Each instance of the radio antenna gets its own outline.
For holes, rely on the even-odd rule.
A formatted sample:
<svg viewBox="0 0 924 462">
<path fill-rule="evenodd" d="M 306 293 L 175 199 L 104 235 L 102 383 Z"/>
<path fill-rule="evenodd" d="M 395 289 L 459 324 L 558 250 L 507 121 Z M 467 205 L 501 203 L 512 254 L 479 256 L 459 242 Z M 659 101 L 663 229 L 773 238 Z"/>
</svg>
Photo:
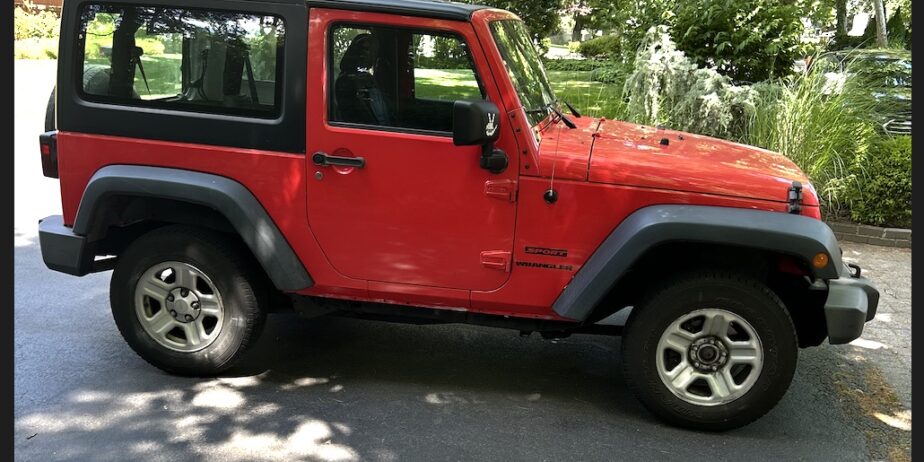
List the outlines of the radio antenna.
<svg viewBox="0 0 924 462">
<path fill-rule="evenodd" d="M 552 169 L 549 188 L 543 195 L 544 200 L 549 204 L 553 204 L 557 202 L 558 198 L 558 194 L 554 187 L 555 174 L 559 150 L 558 151 L 560 139 L 562 132 L 562 128 L 560 124 L 559 129 L 556 135 L 556 139 L 555 152 L 552 159 Z"/>
</svg>

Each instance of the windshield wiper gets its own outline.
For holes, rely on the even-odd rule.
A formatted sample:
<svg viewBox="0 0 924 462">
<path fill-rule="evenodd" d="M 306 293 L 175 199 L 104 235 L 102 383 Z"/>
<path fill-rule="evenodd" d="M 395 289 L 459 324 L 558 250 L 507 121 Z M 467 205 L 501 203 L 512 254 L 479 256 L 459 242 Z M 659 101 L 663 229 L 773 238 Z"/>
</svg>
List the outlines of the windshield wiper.
<svg viewBox="0 0 924 462">
<path fill-rule="evenodd" d="M 566 126 L 570 129 L 576 128 L 576 124 L 572 121 L 566 116 L 555 106 L 552 102 L 548 107 L 557 115 L 559 116 Z"/>
<path fill-rule="evenodd" d="M 577 118 L 581 118 L 582 117 L 578 110 L 573 107 L 570 103 L 564 100 L 562 100 L 562 101 L 573 115 Z"/>
<path fill-rule="evenodd" d="M 556 106 L 557 100 L 551 102 L 547 104 L 542 108 L 526 110 L 526 114 L 546 114 L 550 111 L 560 118 L 566 126 L 570 129 L 576 128 L 576 124 L 572 121 L 559 110 Z"/>
</svg>

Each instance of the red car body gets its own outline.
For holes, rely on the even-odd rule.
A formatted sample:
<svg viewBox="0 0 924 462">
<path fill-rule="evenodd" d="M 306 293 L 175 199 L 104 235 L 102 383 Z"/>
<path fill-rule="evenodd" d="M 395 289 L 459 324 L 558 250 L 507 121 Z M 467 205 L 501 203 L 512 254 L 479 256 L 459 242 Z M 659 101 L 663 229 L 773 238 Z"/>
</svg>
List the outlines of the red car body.
<svg viewBox="0 0 924 462">
<path fill-rule="evenodd" d="M 488 30 L 490 20 L 516 17 L 499 9 L 474 12 L 471 23 L 340 10 L 310 10 L 307 80 L 307 150 L 365 157 L 367 168 L 338 167 L 319 169 L 305 155 L 65 132 L 59 131 L 57 137 L 64 223 L 72 226 L 84 191 L 92 175 L 105 165 L 150 165 L 213 173 L 238 181 L 257 197 L 309 271 L 316 285 L 298 292 L 306 295 L 465 310 L 530 318 L 561 319 L 550 306 L 606 236 L 632 212 L 654 204 L 695 204 L 785 212 L 789 206 L 787 192 L 794 180 L 805 185 L 802 214 L 819 219 L 818 201 L 805 176 L 789 159 L 772 152 L 707 137 L 591 117 L 578 118 L 578 129 L 568 129 L 561 123 L 551 123 L 535 136 L 508 78 L 487 78 L 486 93 L 508 115 L 496 146 L 511 154 L 509 168 L 498 176 L 481 169 L 470 160 L 478 155 L 478 146 L 454 146 L 450 138 L 331 126 L 327 119 L 326 25 L 334 22 L 353 21 L 451 31 L 480 46 L 470 47 L 477 69 L 483 76 L 504 76 L 504 64 Z M 564 257 L 525 253 L 530 247 L 569 249 Z M 559 194 L 558 204 L 547 204 L 542 195 L 552 185 Z"/>
</svg>

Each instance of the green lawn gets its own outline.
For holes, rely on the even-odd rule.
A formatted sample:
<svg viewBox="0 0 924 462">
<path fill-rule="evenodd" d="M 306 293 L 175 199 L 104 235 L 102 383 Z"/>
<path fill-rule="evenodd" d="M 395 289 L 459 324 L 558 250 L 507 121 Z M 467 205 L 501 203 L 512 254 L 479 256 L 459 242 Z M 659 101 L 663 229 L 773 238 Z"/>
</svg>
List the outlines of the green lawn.
<svg viewBox="0 0 924 462">
<path fill-rule="evenodd" d="M 626 105 L 622 98 L 622 85 L 607 84 L 591 81 L 591 71 L 549 71 L 548 75 L 557 97 L 570 103 L 583 114 L 605 117 L 611 119 L 618 119 L 625 118 Z"/>
<path fill-rule="evenodd" d="M 618 85 L 598 83 L 591 80 L 591 71 L 550 71 L 548 74 L 557 97 L 569 102 L 584 114 L 615 119 L 624 118 L 626 105 L 622 100 L 622 87 Z M 446 100 L 465 99 L 480 99 L 477 87 L 470 71 L 462 70 L 449 70 L 415 69 L 416 96 L 422 98 Z"/>
</svg>

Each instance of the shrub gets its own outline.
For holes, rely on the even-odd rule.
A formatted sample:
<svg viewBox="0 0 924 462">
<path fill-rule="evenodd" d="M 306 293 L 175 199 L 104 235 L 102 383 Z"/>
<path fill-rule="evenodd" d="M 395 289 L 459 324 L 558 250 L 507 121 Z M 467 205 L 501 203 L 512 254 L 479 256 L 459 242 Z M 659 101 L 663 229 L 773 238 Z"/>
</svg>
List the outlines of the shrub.
<svg viewBox="0 0 924 462">
<path fill-rule="evenodd" d="M 544 58 L 543 61 L 544 66 L 547 71 L 592 71 L 604 64 L 598 61 L 583 59 L 548 59 Z"/>
<path fill-rule="evenodd" d="M 849 77 L 844 81 L 843 91 L 826 94 L 824 90 L 827 81 L 822 71 L 817 71 L 751 87 L 758 93 L 755 112 L 749 121 L 744 142 L 781 153 L 793 160 L 812 181 L 825 207 L 825 214 L 838 214 L 850 203 L 850 194 L 862 185 L 863 178 L 856 173 L 868 157 L 868 149 L 875 136 L 875 125 L 870 116 L 875 110 L 876 102 L 865 88 L 869 85 L 857 77 Z"/>
<path fill-rule="evenodd" d="M 620 38 L 616 35 L 607 35 L 598 37 L 582 42 L 578 47 L 578 52 L 586 58 L 597 59 L 615 59 L 620 56 L 621 44 Z"/>
<path fill-rule="evenodd" d="M 718 73 L 712 69 L 698 68 L 694 62 L 678 49 L 664 26 L 650 28 L 635 58 L 634 68 L 625 81 L 625 91 L 628 96 L 628 111 L 630 118 L 636 122 L 649 125 L 662 124 L 675 129 L 735 140 L 742 138 L 748 120 L 754 113 L 757 94 L 750 86 L 734 86 L 729 78 Z"/>
<path fill-rule="evenodd" d="M 617 62 L 608 62 L 603 65 L 596 68 L 591 72 L 591 80 L 603 83 L 623 85 L 632 70 L 629 66 L 621 64 Z"/>
<path fill-rule="evenodd" d="M 907 31 L 903 20 L 901 7 L 898 7 L 888 21 L 886 27 L 888 34 L 889 45 L 892 47 L 906 47 L 908 42 Z"/>
<path fill-rule="evenodd" d="M 47 10 L 37 10 L 29 1 L 25 1 L 23 6 L 16 7 L 14 10 L 14 39 L 19 40 L 31 38 L 56 38 L 58 34 L 59 19 L 54 12 Z"/>
<path fill-rule="evenodd" d="M 862 169 L 858 174 L 862 179 L 860 188 L 854 191 L 851 206 L 851 218 L 858 222 L 878 226 L 911 228 L 912 218 L 912 178 L 911 171 L 912 141 L 910 136 L 900 136 L 896 137 L 883 137 L 876 140 L 871 146 L 867 157 Z"/>
</svg>

